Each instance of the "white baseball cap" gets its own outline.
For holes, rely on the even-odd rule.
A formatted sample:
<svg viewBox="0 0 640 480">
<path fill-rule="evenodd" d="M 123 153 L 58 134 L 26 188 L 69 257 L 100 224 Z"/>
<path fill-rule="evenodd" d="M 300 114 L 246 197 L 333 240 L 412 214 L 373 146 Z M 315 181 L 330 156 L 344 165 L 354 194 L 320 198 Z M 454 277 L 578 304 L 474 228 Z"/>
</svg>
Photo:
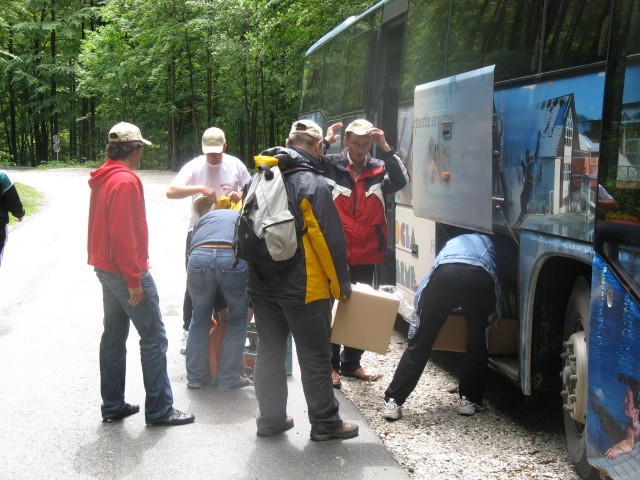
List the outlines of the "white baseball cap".
<svg viewBox="0 0 640 480">
<path fill-rule="evenodd" d="M 204 154 L 211 153 L 222 153 L 224 149 L 224 145 L 226 144 L 226 139 L 223 131 L 216 127 L 211 127 L 204 132 L 202 139 L 202 150 Z"/>
<path fill-rule="evenodd" d="M 364 119 L 357 119 L 350 123 L 346 128 L 345 133 L 352 133 L 358 136 L 364 136 L 368 135 L 370 130 L 373 128 L 373 124 L 368 121 Z"/>
<path fill-rule="evenodd" d="M 147 145 L 151 145 L 152 143 L 142 137 L 140 129 L 135 125 L 125 122 L 120 122 L 111 128 L 108 137 L 108 143 L 133 142 L 141 142 Z"/>
<path fill-rule="evenodd" d="M 322 130 L 319 125 L 312 121 L 305 119 L 295 121 L 292 125 L 289 135 L 290 136 L 296 133 L 300 133 L 305 134 L 309 136 L 318 140 L 323 140 L 323 134 Z"/>
</svg>

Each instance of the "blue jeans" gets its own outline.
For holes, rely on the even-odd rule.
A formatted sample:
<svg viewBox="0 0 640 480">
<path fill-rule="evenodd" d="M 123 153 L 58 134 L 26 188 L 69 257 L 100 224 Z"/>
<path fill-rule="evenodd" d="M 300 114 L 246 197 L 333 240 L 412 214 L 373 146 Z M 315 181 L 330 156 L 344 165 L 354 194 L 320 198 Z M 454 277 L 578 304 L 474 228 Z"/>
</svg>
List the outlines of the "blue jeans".
<svg viewBox="0 0 640 480">
<path fill-rule="evenodd" d="M 125 401 L 126 343 L 129 333 L 130 319 L 140 336 L 140 351 L 144 385 L 146 393 L 145 408 L 145 417 L 147 424 L 163 420 L 171 414 L 173 402 L 172 390 L 167 372 L 166 352 L 168 343 L 159 305 L 159 299 L 155 283 L 149 271 L 143 272 L 140 280 L 144 295 L 143 301 L 137 307 L 132 307 L 127 303 L 130 295 L 126 282 L 120 273 L 112 273 L 96 269 L 96 274 L 102 286 L 104 315 L 103 324 L 103 332 L 100 344 L 100 358 L 102 409 L 103 418 L 112 416 L 123 408 Z"/>
<path fill-rule="evenodd" d="M 188 335 L 186 356 L 187 379 L 190 384 L 205 385 L 211 382 L 208 345 L 217 289 L 221 292 L 229 312 L 222 348 L 222 358 L 218 365 L 217 380 L 217 389 L 222 390 L 234 387 L 244 372 L 243 355 L 246 339 L 247 327 L 248 297 L 246 293 L 247 268 L 245 261 L 236 259 L 232 249 L 219 249 L 196 247 L 189 256 L 187 266 L 187 282 L 189 294 L 193 303 L 192 318 Z"/>
</svg>

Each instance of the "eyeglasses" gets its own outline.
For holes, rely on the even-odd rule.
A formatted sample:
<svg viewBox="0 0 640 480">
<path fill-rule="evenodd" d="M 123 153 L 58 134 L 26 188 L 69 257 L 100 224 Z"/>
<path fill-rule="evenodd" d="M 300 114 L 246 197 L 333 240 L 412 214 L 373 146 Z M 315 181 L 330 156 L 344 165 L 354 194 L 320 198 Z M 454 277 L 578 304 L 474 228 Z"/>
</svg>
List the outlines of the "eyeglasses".
<svg viewBox="0 0 640 480">
<path fill-rule="evenodd" d="M 306 124 L 299 122 L 295 124 L 295 127 L 296 131 L 306 131 L 308 127 L 307 126 Z"/>
</svg>

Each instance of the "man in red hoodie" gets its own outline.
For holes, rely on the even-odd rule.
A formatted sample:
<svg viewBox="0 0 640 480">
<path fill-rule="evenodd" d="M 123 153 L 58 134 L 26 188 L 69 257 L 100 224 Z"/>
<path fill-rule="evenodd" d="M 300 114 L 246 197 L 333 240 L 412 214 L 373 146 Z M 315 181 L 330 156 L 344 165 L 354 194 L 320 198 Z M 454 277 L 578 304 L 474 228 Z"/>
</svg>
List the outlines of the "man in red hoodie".
<svg viewBox="0 0 640 480">
<path fill-rule="evenodd" d="M 100 357 L 102 412 L 103 421 L 110 423 L 137 413 L 140 406 L 125 403 L 126 345 L 131 320 L 140 336 L 141 361 L 146 394 L 145 418 L 147 426 L 162 426 L 183 425 L 194 421 L 194 415 L 184 413 L 174 408 L 172 390 L 167 372 L 166 350 L 168 344 L 159 306 L 159 299 L 155 283 L 148 270 L 148 233 L 143 186 L 140 179 L 132 170 L 139 168 L 143 145 L 152 143 L 142 137 L 139 127 L 122 121 L 110 130 L 104 164 L 92 172 L 89 184 L 91 191 L 88 236 L 88 263 L 94 267 L 103 290 L 104 328 L 100 344 Z"/>
</svg>

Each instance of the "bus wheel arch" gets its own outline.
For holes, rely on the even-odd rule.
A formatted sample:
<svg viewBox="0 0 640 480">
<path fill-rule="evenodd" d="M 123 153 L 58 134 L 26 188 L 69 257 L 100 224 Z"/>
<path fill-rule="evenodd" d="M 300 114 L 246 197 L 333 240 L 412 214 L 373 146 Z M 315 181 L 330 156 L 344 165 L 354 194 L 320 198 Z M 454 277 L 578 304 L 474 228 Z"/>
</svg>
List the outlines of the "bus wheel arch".
<svg viewBox="0 0 640 480">
<path fill-rule="evenodd" d="M 560 374 L 562 381 L 563 414 L 567 449 L 571 460 L 580 476 L 585 479 L 599 479 L 597 471 L 588 463 L 586 449 L 586 420 L 588 373 L 588 340 L 590 301 L 590 285 L 584 277 L 578 277 L 575 282 L 567 305 L 564 326 L 562 361 L 563 368 Z"/>
</svg>

